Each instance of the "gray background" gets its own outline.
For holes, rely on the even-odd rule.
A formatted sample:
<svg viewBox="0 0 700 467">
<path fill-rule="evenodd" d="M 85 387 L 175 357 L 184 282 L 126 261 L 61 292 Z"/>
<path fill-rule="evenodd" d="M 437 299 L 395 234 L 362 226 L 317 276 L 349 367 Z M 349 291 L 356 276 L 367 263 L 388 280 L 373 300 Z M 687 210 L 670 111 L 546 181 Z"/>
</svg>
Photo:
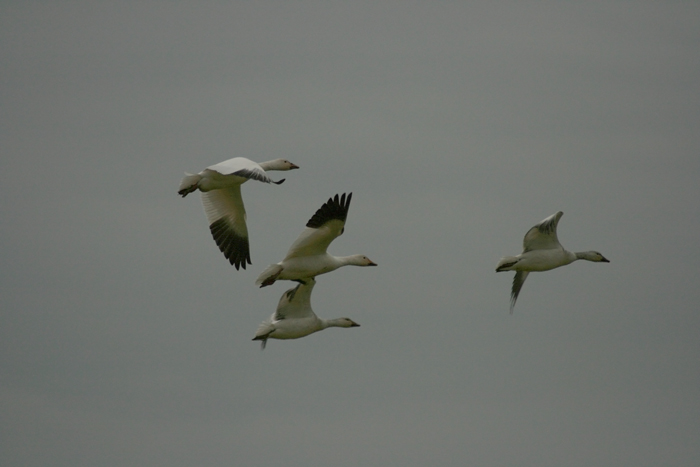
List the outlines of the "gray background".
<svg viewBox="0 0 700 467">
<path fill-rule="evenodd" d="M 700 459 L 700 325 L 698 276 L 700 211 L 700 26 L 697 2 L 258 2 L 4 2 L 0 7 L 1 254 L 0 287 L 0 463 L 4 466 L 191 466 L 195 465 L 336 466 L 692 466 Z M 331 194 L 354 192 L 345 234 L 330 245 L 333 255 L 367 254 L 379 268 L 348 267 L 320 277 L 311 302 L 320 317 L 352 317 L 361 328 L 332 329 L 295 341 L 271 341 L 263 353 L 251 337 L 292 282 L 258 290 L 253 281 L 267 264 L 280 260 L 312 214 Z M 253 265 L 242 273 L 229 266 L 212 241 L 198 195 L 182 199 L 175 194 L 182 175 L 238 155 L 261 161 L 283 157 L 301 166 L 279 187 L 250 181 L 242 188 L 248 213 Z M 558 236 L 568 250 L 601 250 L 611 264 L 580 262 L 555 271 L 529 275 L 513 315 L 508 314 L 511 273 L 494 273 L 499 257 L 519 253 L 524 233 L 538 221 L 563 209 Z"/>
</svg>

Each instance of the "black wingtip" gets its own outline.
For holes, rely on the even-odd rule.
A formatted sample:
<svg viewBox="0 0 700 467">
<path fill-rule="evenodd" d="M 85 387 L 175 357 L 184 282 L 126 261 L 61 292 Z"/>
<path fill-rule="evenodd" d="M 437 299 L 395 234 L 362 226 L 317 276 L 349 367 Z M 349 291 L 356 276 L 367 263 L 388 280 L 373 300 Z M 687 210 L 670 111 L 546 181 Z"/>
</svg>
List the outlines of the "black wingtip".
<svg viewBox="0 0 700 467">
<path fill-rule="evenodd" d="M 281 185 L 286 179 L 282 179 L 278 181 L 272 181 L 272 183 L 277 185 Z"/>
<path fill-rule="evenodd" d="M 247 260 L 247 264 L 252 264 L 249 258 L 246 258 L 245 260 L 237 258 L 229 257 L 231 258 L 226 258 L 229 260 L 230 264 L 234 266 L 238 272 L 241 267 L 244 271 L 246 268 L 246 262 Z"/>
<path fill-rule="evenodd" d="M 228 261 L 233 266 L 238 270 L 242 267 L 245 271 L 246 264 L 251 264 L 249 246 L 247 237 L 243 237 L 235 233 L 227 222 L 225 218 L 221 218 L 210 225 L 211 234 L 220 250 Z"/>
<path fill-rule="evenodd" d="M 327 222 L 334 220 L 339 220 L 345 222 L 348 214 L 349 206 L 352 197 L 352 193 L 347 194 L 343 192 L 342 196 L 336 195 L 328 200 L 325 204 L 321 206 L 307 223 L 305 227 L 318 228 Z"/>
</svg>

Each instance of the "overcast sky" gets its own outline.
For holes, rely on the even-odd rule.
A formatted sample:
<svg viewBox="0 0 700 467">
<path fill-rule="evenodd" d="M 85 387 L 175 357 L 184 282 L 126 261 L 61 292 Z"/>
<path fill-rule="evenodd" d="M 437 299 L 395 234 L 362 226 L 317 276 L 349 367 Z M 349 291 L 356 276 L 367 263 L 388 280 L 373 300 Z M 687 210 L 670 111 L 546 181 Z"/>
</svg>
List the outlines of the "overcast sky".
<svg viewBox="0 0 700 467">
<path fill-rule="evenodd" d="M 696 263 L 700 260 L 700 4 L 693 2 L 559 2 L 263 1 L 251 2 L 3 2 L 0 6 L 0 216 L 0 464 L 4 466 L 201 466 L 217 465 L 305 466 L 695 466 L 700 458 L 700 293 Z M 351 317 L 361 328 L 327 330 L 296 341 L 270 341 L 264 353 L 251 337 L 293 282 L 257 289 L 254 278 L 270 263 L 279 261 L 314 212 L 333 194 L 354 192 L 345 231 L 328 249 L 333 255 L 366 254 L 378 268 L 347 267 L 319 277 L 311 301 L 319 317 Z M 300 166 L 281 186 L 250 182 L 244 186 L 253 265 L 236 272 L 215 246 L 197 193 L 182 200 L 176 193 L 182 175 L 239 155 L 260 161 L 283 157 Z M 512 273 L 494 273 L 500 256 L 520 254 L 526 230 L 560 209 L 559 239 L 570 251 L 600 250 L 611 263 L 577 262 L 561 269 L 529 275 L 512 316 L 508 314 Z"/>
</svg>

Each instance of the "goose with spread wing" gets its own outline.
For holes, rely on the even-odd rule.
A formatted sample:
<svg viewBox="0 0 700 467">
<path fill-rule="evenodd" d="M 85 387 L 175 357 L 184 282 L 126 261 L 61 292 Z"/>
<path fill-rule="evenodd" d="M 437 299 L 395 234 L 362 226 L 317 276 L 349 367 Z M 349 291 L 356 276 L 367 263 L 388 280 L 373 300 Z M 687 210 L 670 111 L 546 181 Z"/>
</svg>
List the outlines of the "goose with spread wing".
<svg viewBox="0 0 700 467">
<path fill-rule="evenodd" d="M 184 197 L 196 190 L 201 190 L 202 200 L 209 223 L 210 230 L 217 245 L 226 258 L 238 270 L 240 266 L 245 270 L 246 264 L 251 264 L 248 235 L 245 210 L 241 194 L 241 185 L 250 179 L 268 183 L 281 184 L 285 180 L 273 181 L 265 171 L 286 171 L 295 169 L 299 167 L 285 159 L 279 159 L 258 163 L 242 157 L 237 157 L 211 166 L 197 174 L 185 174 L 177 193 Z"/>
<path fill-rule="evenodd" d="M 297 339 L 330 327 L 340 327 L 345 328 L 361 326 L 349 318 L 324 319 L 318 318 L 311 308 L 310 301 L 311 293 L 316 283 L 315 278 L 307 278 L 304 283 L 286 291 L 281 297 L 276 310 L 270 318 L 261 323 L 253 340 L 260 340 L 262 349 L 266 348 L 267 338 L 284 339 Z"/>
<path fill-rule="evenodd" d="M 497 265 L 496 272 L 509 271 L 516 271 L 512 284 L 510 312 L 513 313 L 513 309 L 521 289 L 527 277 L 530 272 L 551 270 L 571 263 L 577 260 L 585 260 L 595 262 L 610 262 L 602 254 L 596 251 L 572 252 L 563 248 L 557 237 L 557 225 L 564 212 L 559 211 L 545 219 L 530 229 L 526 234 L 523 241 L 523 251 L 520 255 L 503 257 Z"/>
<path fill-rule="evenodd" d="M 327 249 L 331 242 L 343 233 L 352 194 L 332 197 L 320 208 L 316 212 L 308 222 L 305 229 L 289 249 L 286 256 L 281 262 L 271 265 L 260 274 L 256 282 L 261 288 L 272 284 L 277 280 L 292 280 L 302 282 L 309 278 L 332 271 L 340 267 L 348 265 L 363 266 L 377 266 L 366 255 L 334 256 L 327 253 Z"/>
</svg>

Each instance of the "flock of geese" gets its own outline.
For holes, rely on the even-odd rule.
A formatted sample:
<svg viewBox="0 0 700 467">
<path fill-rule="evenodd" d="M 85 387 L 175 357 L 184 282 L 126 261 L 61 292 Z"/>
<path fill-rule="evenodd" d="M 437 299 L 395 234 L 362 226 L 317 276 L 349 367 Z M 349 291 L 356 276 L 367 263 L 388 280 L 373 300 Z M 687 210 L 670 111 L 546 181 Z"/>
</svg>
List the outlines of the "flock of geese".
<svg viewBox="0 0 700 467">
<path fill-rule="evenodd" d="M 260 340 L 264 350 L 268 339 L 296 339 L 330 327 L 356 327 L 360 325 L 348 318 L 321 319 L 311 309 L 310 298 L 316 282 L 315 277 L 347 265 L 377 266 L 366 255 L 332 256 L 326 251 L 331 242 L 343 233 L 352 194 L 332 197 L 318 209 L 307 223 L 306 227 L 292 244 L 283 260 L 269 266 L 257 277 L 256 284 L 263 288 L 279 280 L 297 281 L 297 286 L 284 292 L 273 315 L 260 324 L 253 340 Z M 196 190 L 200 190 L 211 233 L 217 245 L 228 261 L 238 270 L 251 263 L 245 209 L 241 193 L 241 185 L 250 179 L 280 185 L 284 180 L 274 181 L 268 176 L 267 171 L 289 171 L 300 167 L 282 158 L 258 163 L 240 156 L 211 166 L 196 174 L 186 174 L 182 180 L 178 192 L 183 197 Z M 516 256 L 505 256 L 499 262 L 495 272 L 515 271 L 511 292 L 510 311 L 511 315 L 521 289 L 530 272 L 551 270 L 581 259 L 594 262 L 610 262 L 598 251 L 572 252 L 563 248 L 557 237 L 557 226 L 563 214 L 560 210 L 528 230 L 523 241 L 523 252 Z"/>
</svg>

